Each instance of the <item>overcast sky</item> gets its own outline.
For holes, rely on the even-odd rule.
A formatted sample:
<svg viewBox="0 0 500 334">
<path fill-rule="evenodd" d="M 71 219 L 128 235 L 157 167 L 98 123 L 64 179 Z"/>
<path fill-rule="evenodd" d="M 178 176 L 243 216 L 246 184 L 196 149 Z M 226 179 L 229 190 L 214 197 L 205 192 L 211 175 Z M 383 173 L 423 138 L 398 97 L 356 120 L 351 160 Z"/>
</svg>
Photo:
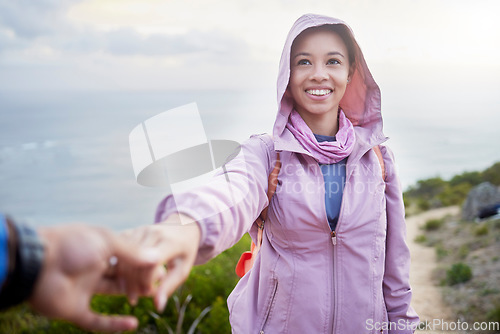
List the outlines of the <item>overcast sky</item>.
<svg viewBox="0 0 500 334">
<path fill-rule="evenodd" d="M 154 114 L 176 106 L 171 96 L 183 95 L 173 90 L 195 91 L 193 100 L 206 107 L 201 112 L 213 111 L 207 134 L 218 134 L 220 126 L 246 138 L 249 134 L 270 131 L 276 110 L 275 87 L 279 59 L 286 36 L 294 21 L 303 13 L 317 13 L 341 18 L 350 24 L 363 51 L 369 67 L 381 89 L 385 132 L 392 140 L 388 143 L 395 152 L 404 188 L 420 179 L 439 175 L 446 178 L 466 170 L 482 170 L 500 159 L 499 143 L 500 105 L 500 0 L 494 0 L 314 0 L 20 0 L 0 0 L 0 153 L 14 152 L 26 157 L 26 165 L 5 165 L 15 160 L 4 157 L 4 176 L 7 185 L 0 202 L 19 204 L 4 208 L 30 216 L 22 208 L 23 201 L 7 196 L 24 199 L 25 193 L 42 194 L 40 198 L 32 197 L 31 202 L 45 204 L 46 175 L 53 175 L 64 187 L 56 194 L 64 198 L 74 184 L 58 174 L 73 175 L 69 167 L 57 164 L 53 174 L 44 174 L 42 167 L 51 172 L 50 155 L 45 151 L 32 149 L 49 143 L 55 152 L 78 152 L 77 158 L 99 161 L 99 175 L 110 175 L 106 180 L 90 175 L 93 184 L 107 187 L 116 175 L 115 167 L 92 157 L 109 156 L 122 163 L 123 179 L 133 179 L 128 153 L 127 131 Z M 31 174 L 32 160 L 38 157 L 49 159 L 25 183 L 23 174 Z M 66 136 L 84 135 L 89 144 L 74 147 Z M 55 200 L 47 211 L 65 206 L 64 200 Z M 108 140 L 106 126 L 112 127 L 115 140 Z M 128 120 L 120 116 L 135 106 L 140 113 L 129 112 Z M 89 187 L 82 197 L 99 192 Z M 51 104 L 38 103 L 46 96 Z M 74 201 L 72 205 L 79 208 L 78 197 Z M 90 90 L 104 93 L 81 93 Z M 223 90 L 216 94 L 211 89 Z"/>
<path fill-rule="evenodd" d="M 245 90 L 274 89 L 279 57 L 288 29 L 302 13 L 313 12 L 342 18 L 352 26 L 376 79 L 382 86 L 413 82 L 429 86 L 462 80 L 464 85 L 499 86 L 500 68 L 498 57 L 500 50 L 500 1 L 413 1 L 403 0 L 307 1 L 262 0 L 248 1 L 218 0 L 0 0 L 0 90 L 64 90 L 68 89 L 125 90 L 204 89 L 215 88 Z"/>
</svg>

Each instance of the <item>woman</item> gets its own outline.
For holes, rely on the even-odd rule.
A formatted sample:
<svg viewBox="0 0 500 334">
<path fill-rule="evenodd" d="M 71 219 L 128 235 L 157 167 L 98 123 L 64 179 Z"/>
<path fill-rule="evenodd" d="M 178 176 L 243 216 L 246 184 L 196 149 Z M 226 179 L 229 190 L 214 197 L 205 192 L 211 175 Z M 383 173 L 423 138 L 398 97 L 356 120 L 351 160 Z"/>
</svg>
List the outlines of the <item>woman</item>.
<svg viewBox="0 0 500 334">
<path fill-rule="evenodd" d="M 143 228 L 134 236 L 163 249 L 169 266 L 156 303 L 163 307 L 166 298 L 187 276 L 193 262 L 203 263 L 234 244 L 249 230 L 255 241 L 257 227 L 252 223 L 268 203 L 266 194 L 269 174 L 273 168 L 279 151 L 282 165 L 275 194 L 270 202 L 261 250 L 252 268 L 240 281 L 228 299 L 231 325 L 234 333 L 413 333 L 419 318 L 410 306 L 411 290 L 409 283 L 409 251 L 405 241 L 404 209 L 401 189 L 395 172 L 393 154 L 381 145 L 384 169 L 373 149 L 388 139 L 383 135 L 379 89 L 368 69 L 362 54 L 349 28 L 341 20 L 315 15 L 304 15 L 296 21 L 287 38 L 281 60 L 278 81 L 278 97 L 279 107 L 272 138 L 267 135 L 253 136 L 241 146 L 241 151 L 212 182 L 192 192 L 167 197 L 159 204 L 156 220 L 162 224 Z M 184 218 L 197 223 L 180 226 Z M 226 190 L 229 176 L 231 191 Z"/>
</svg>

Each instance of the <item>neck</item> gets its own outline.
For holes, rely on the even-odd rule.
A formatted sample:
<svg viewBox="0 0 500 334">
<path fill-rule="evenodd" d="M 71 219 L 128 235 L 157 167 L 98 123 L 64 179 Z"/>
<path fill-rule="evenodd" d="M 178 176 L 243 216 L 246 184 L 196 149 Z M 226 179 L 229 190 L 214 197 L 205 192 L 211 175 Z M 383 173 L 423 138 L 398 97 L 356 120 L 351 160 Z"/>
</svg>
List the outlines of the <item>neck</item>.
<svg viewBox="0 0 500 334">
<path fill-rule="evenodd" d="M 309 113 L 302 112 L 298 110 L 297 111 L 304 121 L 314 134 L 329 136 L 335 136 L 338 131 L 338 108 L 336 108 L 334 112 L 330 112 L 320 115 L 312 115 Z"/>
</svg>

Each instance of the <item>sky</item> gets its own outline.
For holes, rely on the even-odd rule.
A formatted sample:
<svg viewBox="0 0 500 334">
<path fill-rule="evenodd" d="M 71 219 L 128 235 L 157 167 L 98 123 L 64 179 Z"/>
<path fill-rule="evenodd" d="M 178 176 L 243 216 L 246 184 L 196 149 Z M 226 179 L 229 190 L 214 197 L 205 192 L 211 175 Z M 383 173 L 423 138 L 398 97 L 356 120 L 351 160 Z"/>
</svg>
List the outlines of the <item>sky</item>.
<svg viewBox="0 0 500 334">
<path fill-rule="evenodd" d="M 500 49 L 500 21 L 496 18 L 500 10 L 500 1 L 379 0 L 301 1 L 268 0 L 244 1 L 218 0 L 36 0 L 0 0 L 0 90 L 141 90 L 206 89 L 251 90 L 274 89 L 281 48 L 289 28 L 301 14 L 312 12 L 342 18 L 351 25 L 364 52 L 371 70 L 381 86 L 413 82 L 428 86 L 449 81 L 464 80 L 463 85 L 499 85 L 500 66 L 497 60 Z"/>
<path fill-rule="evenodd" d="M 461 0 L 314 0 L 259 0 L 249 1 L 215 0 L 0 0 L 0 93 L 19 92 L 50 92 L 54 94 L 79 91 L 117 92 L 232 91 L 253 93 L 254 101 L 241 101 L 242 113 L 253 113 L 240 121 L 244 124 L 256 124 L 252 119 L 265 120 L 269 131 L 274 115 L 263 114 L 276 109 L 275 86 L 280 55 L 288 30 L 300 15 L 313 12 L 341 18 L 351 26 L 371 71 L 381 89 L 385 131 L 392 139 L 390 144 L 409 176 L 403 184 L 408 185 L 417 179 L 439 175 L 447 177 L 462 171 L 483 169 L 500 159 L 500 154 L 497 150 L 500 96 L 500 19 L 500 2 L 496 0 L 465 1 Z M 248 127 L 248 133 L 255 133 L 256 128 Z M 455 151 L 453 158 L 445 153 Z"/>
</svg>

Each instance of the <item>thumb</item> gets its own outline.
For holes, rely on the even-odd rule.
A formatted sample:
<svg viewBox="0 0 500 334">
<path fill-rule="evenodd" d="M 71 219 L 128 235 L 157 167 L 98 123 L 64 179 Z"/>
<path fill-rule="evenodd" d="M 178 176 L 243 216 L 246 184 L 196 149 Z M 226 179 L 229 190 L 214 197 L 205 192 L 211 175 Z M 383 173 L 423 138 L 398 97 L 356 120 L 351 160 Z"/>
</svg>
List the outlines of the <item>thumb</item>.
<svg viewBox="0 0 500 334">
<path fill-rule="evenodd" d="M 75 324 L 85 329 L 95 331 L 103 332 L 107 332 L 128 331 L 136 329 L 138 325 L 138 321 L 135 317 L 131 316 L 104 315 L 90 311 L 91 310 L 87 310 L 76 319 L 74 321 Z"/>
</svg>

